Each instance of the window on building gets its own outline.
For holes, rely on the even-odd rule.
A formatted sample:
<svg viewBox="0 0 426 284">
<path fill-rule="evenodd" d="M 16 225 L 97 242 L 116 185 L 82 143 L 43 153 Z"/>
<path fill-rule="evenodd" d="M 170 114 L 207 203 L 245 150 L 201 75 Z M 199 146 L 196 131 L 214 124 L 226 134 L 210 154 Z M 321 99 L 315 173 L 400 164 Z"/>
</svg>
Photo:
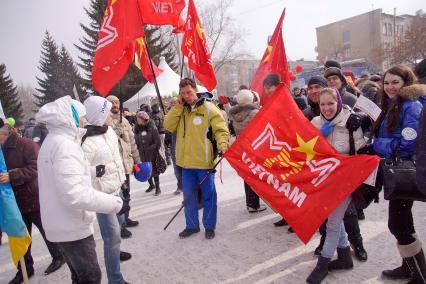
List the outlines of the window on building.
<svg viewBox="0 0 426 284">
<path fill-rule="evenodd" d="M 387 26 L 385 22 L 382 26 L 382 33 L 383 35 L 387 35 Z"/>
<path fill-rule="evenodd" d="M 349 43 L 350 41 L 350 31 L 344 31 L 342 34 L 343 43 Z"/>
<path fill-rule="evenodd" d="M 388 28 L 387 26 L 387 31 L 388 33 L 387 34 L 391 36 L 393 35 L 393 25 L 390 23 L 387 24 Z"/>
</svg>

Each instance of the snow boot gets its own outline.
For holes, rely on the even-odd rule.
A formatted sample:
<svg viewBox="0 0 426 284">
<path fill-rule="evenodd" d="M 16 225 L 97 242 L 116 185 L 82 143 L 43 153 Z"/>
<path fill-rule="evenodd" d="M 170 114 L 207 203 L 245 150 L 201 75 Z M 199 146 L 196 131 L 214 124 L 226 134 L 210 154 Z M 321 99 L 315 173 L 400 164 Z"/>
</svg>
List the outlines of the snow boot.
<svg viewBox="0 0 426 284">
<path fill-rule="evenodd" d="M 326 258 L 322 256 L 321 255 L 318 259 L 317 265 L 311 273 L 306 280 L 307 283 L 314 284 L 319 284 L 324 280 L 328 273 L 328 266 L 331 260 L 330 258 Z"/>
<path fill-rule="evenodd" d="M 144 192 L 148 193 L 152 191 L 154 188 L 155 190 L 154 181 L 153 183 L 153 178 L 151 178 L 153 177 L 149 178 L 148 183 L 149 181 L 149 188 Z"/>
<path fill-rule="evenodd" d="M 155 188 L 155 196 L 157 196 L 161 194 L 160 184 L 159 177 L 160 176 L 156 176 L 155 178 L 154 176 Z"/>
<path fill-rule="evenodd" d="M 402 264 L 402 265 L 394 269 L 390 270 L 386 270 L 382 271 L 382 276 L 389 279 L 395 279 L 393 280 L 404 279 L 410 279 L 410 271 L 408 266 L 406 262 L 403 259 Z"/>
<path fill-rule="evenodd" d="M 400 253 L 407 265 L 410 271 L 411 275 L 411 279 L 407 284 L 426 284 L 426 262 L 421 243 L 418 239 L 412 243 L 408 245 L 397 245 Z"/>
<path fill-rule="evenodd" d="M 349 245 L 348 247 L 342 248 L 337 248 L 337 253 L 338 257 L 337 259 L 330 262 L 328 266 L 328 270 L 330 271 L 334 270 L 349 269 L 353 268 L 353 264 L 351 252 Z"/>
</svg>

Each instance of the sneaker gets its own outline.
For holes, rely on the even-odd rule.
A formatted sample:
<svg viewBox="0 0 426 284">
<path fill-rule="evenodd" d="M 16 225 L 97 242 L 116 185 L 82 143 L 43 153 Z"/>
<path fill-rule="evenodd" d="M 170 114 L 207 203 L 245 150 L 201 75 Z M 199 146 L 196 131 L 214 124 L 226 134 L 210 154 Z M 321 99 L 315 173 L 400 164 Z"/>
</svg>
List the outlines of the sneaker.
<svg viewBox="0 0 426 284">
<path fill-rule="evenodd" d="M 179 188 L 178 187 L 174 193 L 176 195 L 178 195 L 182 193 L 182 189 Z"/>
<path fill-rule="evenodd" d="M 249 213 L 253 213 L 265 211 L 267 209 L 265 205 L 262 204 L 258 207 L 260 208 L 254 208 L 247 206 L 247 209 Z"/>
<path fill-rule="evenodd" d="M 179 232 L 179 237 L 182 239 L 186 238 L 196 233 L 200 232 L 200 228 L 195 228 L 191 229 L 185 228 L 180 234 Z"/>
<path fill-rule="evenodd" d="M 281 220 L 274 223 L 274 226 L 279 227 L 288 225 L 288 223 L 283 219 L 281 219 Z"/>
<path fill-rule="evenodd" d="M 130 238 L 132 235 L 132 233 L 128 230 L 126 228 L 122 228 L 121 231 L 121 238 L 124 239 Z"/>
<path fill-rule="evenodd" d="M 129 218 L 125 221 L 126 227 L 135 227 L 139 225 L 139 222 L 134 220 L 132 220 Z"/>
<path fill-rule="evenodd" d="M 120 261 L 124 261 L 123 262 L 128 260 L 131 259 L 132 256 L 131 253 L 126 252 L 122 251 L 120 251 Z"/>
<path fill-rule="evenodd" d="M 205 238 L 208 239 L 213 239 L 215 236 L 215 231 L 212 229 L 206 229 L 205 232 Z"/>
</svg>

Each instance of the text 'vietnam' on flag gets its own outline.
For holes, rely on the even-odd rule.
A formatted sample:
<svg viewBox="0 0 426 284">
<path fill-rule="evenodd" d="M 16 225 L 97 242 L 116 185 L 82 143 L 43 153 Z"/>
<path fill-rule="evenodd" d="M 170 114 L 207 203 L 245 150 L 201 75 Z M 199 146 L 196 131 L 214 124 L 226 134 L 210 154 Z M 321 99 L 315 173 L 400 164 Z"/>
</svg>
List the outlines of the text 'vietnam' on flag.
<svg viewBox="0 0 426 284">
<path fill-rule="evenodd" d="M 139 11 L 137 0 L 109 0 L 104 16 L 99 34 L 98 44 L 95 52 L 92 73 L 92 79 L 94 87 L 102 96 L 106 96 L 113 86 L 123 77 L 134 58 L 135 40 L 144 35 L 144 30 Z"/>
<path fill-rule="evenodd" d="M 194 71 L 195 77 L 210 91 L 216 87 L 217 81 L 212 62 L 211 54 L 209 50 L 207 41 L 203 27 L 197 13 L 193 0 L 189 0 L 187 17 L 184 34 L 182 41 L 182 47 L 181 45 L 182 54 L 188 58 L 188 64 L 190 69 Z"/>
<path fill-rule="evenodd" d="M 146 49 L 147 48 L 143 37 L 136 39 L 135 52 L 135 65 L 140 69 L 142 74 L 145 79 L 152 83 L 154 82 L 154 78 L 150 64 L 150 60 Z M 162 69 L 158 68 L 152 60 L 151 59 L 152 67 L 153 67 L 155 76 L 158 77 L 163 71 Z"/>
<path fill-rule="evenodd" d="M 185 0 L 138 0 L 141 14 L 142 20 L 144 24 L 159 25 L 171 25 L 177 27 L 179 22 L 179 18 L 183 9 L 185 8 Z"/>
<path fill-rule="evenodd" d="M 284 44 L 282 32 L 283 22 L 285 15 L 285 9 L 284 9 L 276 27 L 272 36 L 268 43 L 268 45 L 261 60 L 254 76 L 251 83 L 251 89 L 262 95 L 262 82 L 269 73 L 275 73 L 281 76 L 282 81 L 290 88 L 290 76 L 288 68 L 287 58 Z M 265 98 L 262 96 L 261 101 L 266 102 Z"/>
<path fill-rule="evenodd" d="M 9 245 L 13 262 L 16 267 L 19 261 L 27 251 L 31 242 L 31 238 L 28 232 L 19 209 L 17 205 L 13 191 L 11 187 L 10 183 L 0 183 L 0 230 L 8 235 Z M 2 149 L 0 147 L 0 173 L 7 172 L 7 170 Z"/>
<path fill-rule="evenodd" d="M 267 103 L 247 126 L 224 156 L 237 172 L 254 190 L 265 201 L 288 222 L 298 236 L 306 244 L 329 214 L 375 170 L 380 160 L 377 156 L 360 155 L 352 156 L 346 156 L 339 154 L 304 116 L 297 106 L 285 85 L 281 84 Z"/>
</svg>

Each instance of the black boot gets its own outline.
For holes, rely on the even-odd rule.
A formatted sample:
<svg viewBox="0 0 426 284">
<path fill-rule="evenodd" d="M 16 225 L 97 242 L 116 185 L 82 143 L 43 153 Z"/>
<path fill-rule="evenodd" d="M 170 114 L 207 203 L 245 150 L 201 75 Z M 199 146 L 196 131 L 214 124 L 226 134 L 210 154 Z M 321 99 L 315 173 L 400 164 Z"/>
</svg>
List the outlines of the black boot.
<svg viewBox="0 0 426 284">
<path fill-rule="evenodd" d="M 321 235 L 320 242 L 317 248 L 315 249 L 314 254 L 314 255 L 318 256 L 321 255 L 321 252 L 323 248 L 325 241 L 325 236 Z"/>
<path fill-rule="evenodd" d="M 274 226 L 279 227 L 288 225 L 288 223 L 283 219 L 280 220 L 274 223 Z"/>
<path fill-rule="evenodd" d="M 368 257 L 368 255 L 365 249 L 364 249 L 362 241 L 357 241 L 356 243 L 352 243 L 351 246 L 353 249 L 356 257 L 359 261 L 363 262 L 367 261 Z"/>
<path fill-rule="evenodd" d="M 382 276 L 389 279 L 396 279 L 394 280 L 403 279 L 410 279 L 410 271 L 408 265 L 406 264 L 408 263 L 403 260 L 402 263 L 402 265 L 394 269 L 390 270 L 386 270 L 382 271 Z"/>
<path fill-rule="evenodd" d="M 144 192 L 148 193 L 152 191 L 154 188 L 155 190 L 154 181 L 153 183 L 153 178 L 151 178 L 153 177 L 149 178 L 148 183 L 149 181 L 149 188 Z"/>
<path fill-rule="evenodd" d="M 327 276 L 328 272 L 328 266 L 330 262 L 331 259 L 320 256 L 318 259 L 317 265 L 308 277 L 306 281 L 308 283 L 314 284 L 318 284 L 322 282 L 323 279 Z"/>
<path fill-rule="evenodd" d="M 328 266 L 328 270 L 330 271 L 334 270 L 349 269 L 353 268 L 353 264 L 350 247 L 349 246 L 345 248 L 337 248 L 337 253 L 338 257 L 337 259 L 330 262 Z"/>
<path fill-rule="evenodd" d="M 18 284 L 23 283 L 23 277 L 21 271 L 18 271 L 14 278 L 8 283 L 11 284 Z M 27 270 L 27 274 L 28 278 L 31 278 L 34 274 L 34 269 L 32 267 L 28 267 Z"/>
<path fill-rule="evenodd" d="M 411 280 L 407 284 L 426 284 L 426 262 L 424 254 L 421 245 L 421 241 L 417 240 L 409 245 L 398 245 L 399 250 L 401 255 L 406 263 L 410 271 L 411 276 Z"/>
<path fill-rule="evenodd" d="M 61 257 L 53 258 L 53 259 L 51 263 L 47 268 L 44 273 L 46 275 L 50 274 L 50 273 L 54 272 L 60 268 L 65 262 L 65 260 L 63 256 L 59 256 Z"/>
<path fill-rule="evenodd" d="M 154 176 L 155 187 L 156 191 L 155 189 L 155 196 L 157 196 L 161 194 L 160 184 L 159 177 L 160 176 L 156 176 L 155 178 Z"/>
</svg>

